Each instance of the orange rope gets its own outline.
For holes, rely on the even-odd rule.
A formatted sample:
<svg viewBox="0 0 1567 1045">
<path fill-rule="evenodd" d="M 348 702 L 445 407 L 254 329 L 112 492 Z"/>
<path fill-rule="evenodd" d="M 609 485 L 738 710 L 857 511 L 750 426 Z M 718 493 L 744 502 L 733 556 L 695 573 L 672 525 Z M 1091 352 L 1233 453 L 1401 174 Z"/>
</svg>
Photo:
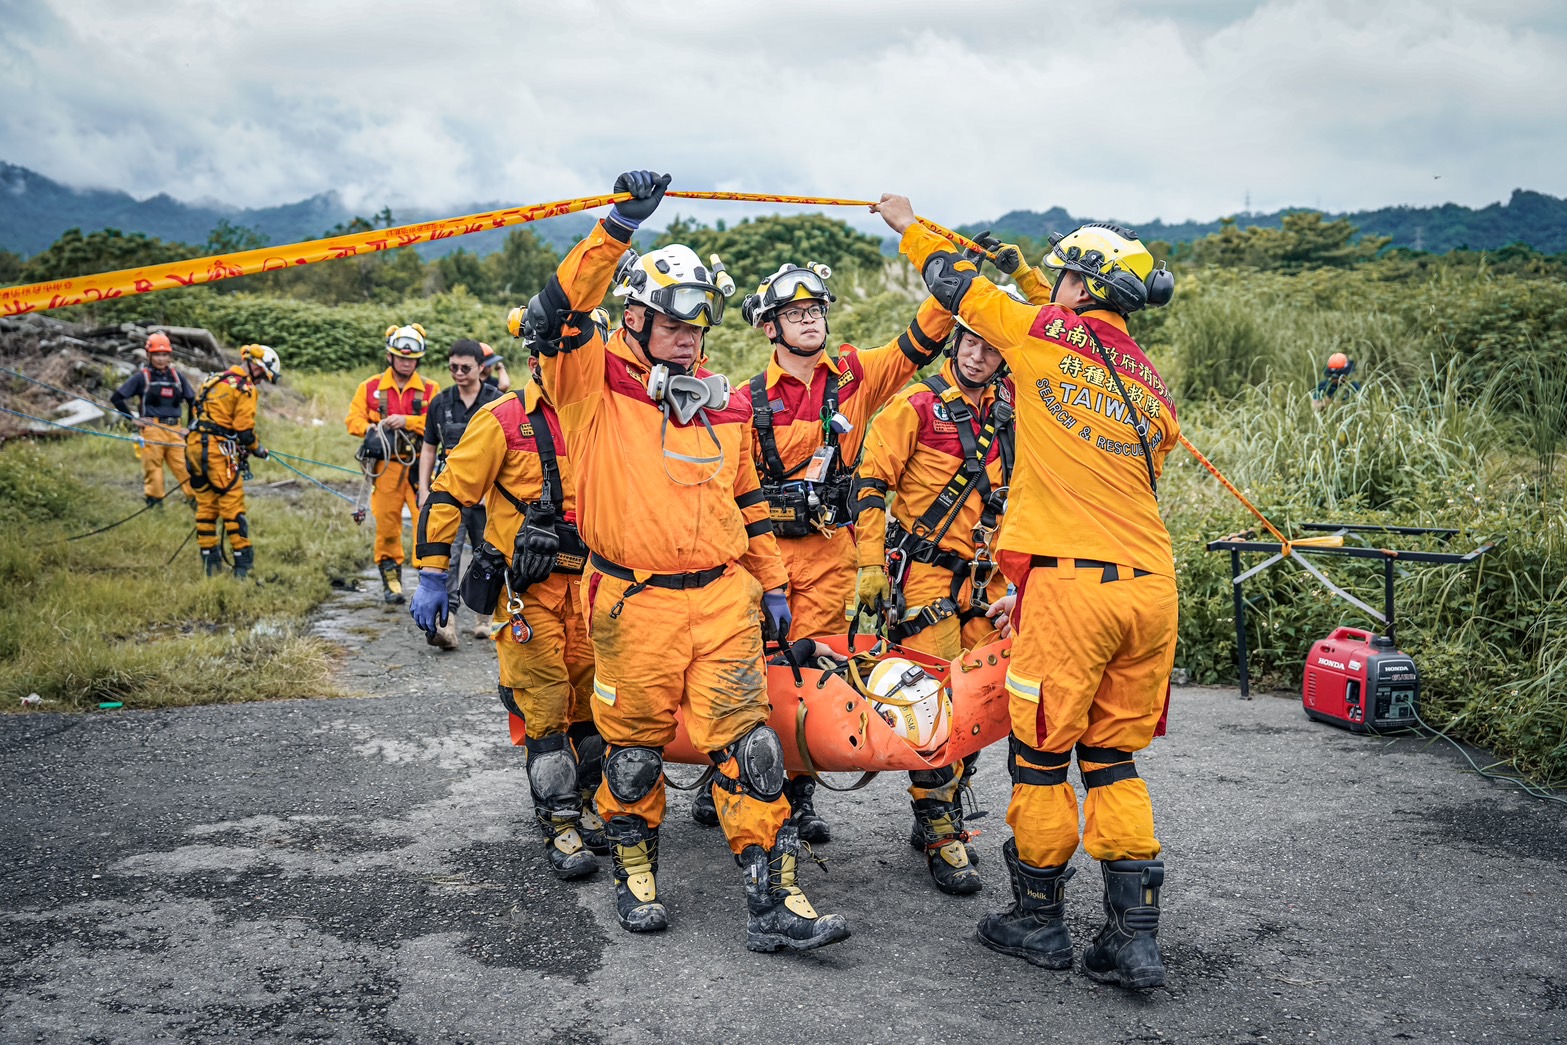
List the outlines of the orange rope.
<svg viewBox="0 0 1567 1045">
<path fill-rule="evenodd" d="M 1219 481 L 1224 487 L 1229 492 L 1245 506 L 1282 545 L 1281 552 L 1286 555 L 1290 554 L 1291 543 L 1273 523 L 1258 509 L 1200 452 L 1191 443 L 1183 434 L 1178 437 L 1181 445 Z"/>
</svg>

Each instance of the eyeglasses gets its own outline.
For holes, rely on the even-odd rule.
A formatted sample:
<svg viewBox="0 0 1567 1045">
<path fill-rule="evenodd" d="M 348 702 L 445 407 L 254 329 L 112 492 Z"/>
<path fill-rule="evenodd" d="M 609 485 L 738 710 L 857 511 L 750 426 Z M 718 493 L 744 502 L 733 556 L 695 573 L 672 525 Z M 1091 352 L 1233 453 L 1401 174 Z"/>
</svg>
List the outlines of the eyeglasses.
<svg viewBox="0 0 1567 1045">
<path fill-rule="evenodd" d="M 827 310 L 825 306 L 818 304 L 784 310 L 778 313 L 779 317 L 785 319 L 794 324 L 803 324 L 810 320 L 819 320 L 824 318 Z"/>
<path fill-rule="evenodd" d="M 475 368 L 471 365 L 457 364 L 449 364 L 449 370 L 454 374 L 462 375 L 474 372 Z"/>
</svg>

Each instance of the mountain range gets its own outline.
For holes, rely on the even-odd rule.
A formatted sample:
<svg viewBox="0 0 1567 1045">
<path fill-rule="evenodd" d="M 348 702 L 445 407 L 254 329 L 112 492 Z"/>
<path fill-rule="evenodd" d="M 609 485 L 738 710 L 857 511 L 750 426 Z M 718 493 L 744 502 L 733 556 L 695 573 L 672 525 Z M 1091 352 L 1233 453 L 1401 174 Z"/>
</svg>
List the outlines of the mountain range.
<svg viewBox="0 0 1567 1045">
<path fill-rule="evenodd" d="M 123 191 L 71 188 L 21 166 L 0 162 L 0 248 L 28 257 L 48 247 L 66 229 L 77 226 L 87 232 L 109 227 L 199 246 L 221 219 L 258 232 L 271 243 L 282 244 L 317 238 L 336 225 L 355 217 L 336 192 L 325 192 L 297 202 L 274 207 L 245 209 L 210 203 L 184 203 L 163 193 L 140 201 Z M 1349 220 L 1366 234 L 1391 236 L 1393 246 L 1440 253 L 1462 248 L 1490 250 L 1520 242 L 1544 253 L 1567 253 L 1567 199 L 1516 188 L 1507 202 L 1476 209 L 1452 203 L 1430 208 L 1401 206 L 1328 215 Z M 1016 210 L 995 219 L 959 227 L 967 233 L 990 228 L 1005 239 L 1026 236 L 1041 240 L 1054 231 L 1068 231 L 1087 219 L 1055 206 L 1045 211 Z M 594 220 L 590 215 L 574 214 L 537 222 L 530 227 L 557 251 L 565 251 L 584 235 Z M 1157 220 L 1134 225 L 1144 239 L 1186 243 L 1219 230 L 1220 221 L 1165 222 Z M 496 230 L 418 247 L 427 258 L 461 248 L 482 254 L 498 249 L 508 230 Z M 501 208 L 510 204 L 490 202 L 436 212 L 398 212 L 394 217 L 399 224 Z M 1240 226 L 1279 226 L 1288 209 L 1265 214 L 1244 213 L 1233 216 Z"/>
</svg>

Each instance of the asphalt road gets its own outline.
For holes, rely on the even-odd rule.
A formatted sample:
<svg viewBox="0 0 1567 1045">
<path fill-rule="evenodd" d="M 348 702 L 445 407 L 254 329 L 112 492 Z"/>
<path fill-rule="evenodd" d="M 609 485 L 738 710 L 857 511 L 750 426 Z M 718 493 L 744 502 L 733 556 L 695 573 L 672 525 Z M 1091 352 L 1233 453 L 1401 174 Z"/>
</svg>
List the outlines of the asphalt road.
<svg viewBox="0 0 1567 1045">
<path fill-rule="evenodd" d="M 8 716 L 0 727 L 6 814 L 0 836 L 0 1042 L 822 1042 L 1107 1041 L 1238 1042 L 1567 1041 L 1567 808 L 1517 797 L 1466 772 L 1451 751 L 1419 739 L 1365 739 L 1306 721 L 1296 701 L 1199 688 L 1176 690 L 1171 732 L 1139 760 L 1154 795 L 1167 864 L 1162 937 L 1170 985 L 1138 996 L 990 953 L 973 940 L 974 923 L 1009 894 L 999 860 L 1007 785 L 999 751 L 982 759 L 977 791 L 992 815 L 976 824 L 987 890 L 974 898 L 946 898 L 929 886 L 921 857 L 907 848 L 908 803 L 894 775 L 819 804 L 836 826 L 827 874 L 807 863 L 802 880 L 818 909 L 846 912 L 854 938 L 813 955 L 754 955 L 743 950 L 743 883 L 719 835 L 689 822 L 685 795 L 672 797 L 660 883 L 674 922 L 664 935 L 632 938 L 615 925 L 607 869 L 586 883 L 560 884 L 549 873 L 531 820 L 520 752 L 510 748 L 493 692 L 493 652 L 469 640 L 460 653 L 439 655 L 364 594 L 341 598 L 326 628 L 356 647 L 343 671 L 365 699 L 285 702 L 151 712 Z M 1099 923 L 1097 868 L 1082 853 L 1069 892 L 1071 926 L 1081 946 Z"/>
</svg>

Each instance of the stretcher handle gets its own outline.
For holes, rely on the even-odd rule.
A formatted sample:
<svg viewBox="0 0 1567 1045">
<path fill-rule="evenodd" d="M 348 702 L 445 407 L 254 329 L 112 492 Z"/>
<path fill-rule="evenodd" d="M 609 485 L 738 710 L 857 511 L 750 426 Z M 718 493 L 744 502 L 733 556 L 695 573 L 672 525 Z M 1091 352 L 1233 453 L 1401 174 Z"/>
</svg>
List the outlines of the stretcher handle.
<svg viewBox="0 0 1567 1045">
<path fill-rule="evenodd" d="M 830 791 L 845 792 L 858 790 L 866 786 L 879 774 L 875 771 L 865 771 L 855 783 L 845 787 L 835 786 L 821 776 L 810 755 L 806 738 L 805 725 L 808 712 L 806 701 L 799 699 L 796 715 L 796 746 L 805 771 L 813 781 Z"/>
</svg>

